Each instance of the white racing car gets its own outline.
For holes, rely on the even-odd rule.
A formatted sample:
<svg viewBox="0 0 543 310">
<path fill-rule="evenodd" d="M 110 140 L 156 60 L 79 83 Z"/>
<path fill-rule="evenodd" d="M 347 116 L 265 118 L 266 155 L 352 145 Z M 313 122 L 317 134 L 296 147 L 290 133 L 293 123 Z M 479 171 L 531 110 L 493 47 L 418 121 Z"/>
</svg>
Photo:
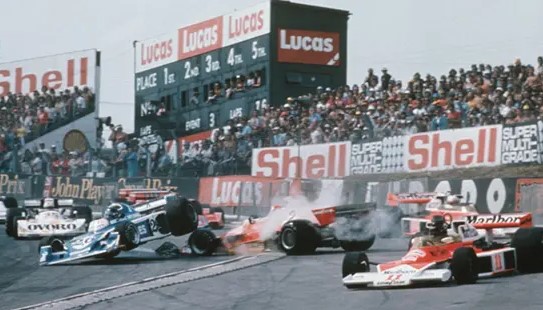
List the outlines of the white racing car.
<svg viewBox="0 0 543 310">
<path fill-rule="evenodd" d="M 6 223 L 5 227 L 7 235 L 16 239 L 31 239 L 52 236 L 75 236 L 85 233 L 92 218 L 92 212 L 89 206 L 75 206 L 72 199 L 43 198 L 39 200 L 25 200 L 23 208 L 15 204 L 6 205 Z"/>
</svg>

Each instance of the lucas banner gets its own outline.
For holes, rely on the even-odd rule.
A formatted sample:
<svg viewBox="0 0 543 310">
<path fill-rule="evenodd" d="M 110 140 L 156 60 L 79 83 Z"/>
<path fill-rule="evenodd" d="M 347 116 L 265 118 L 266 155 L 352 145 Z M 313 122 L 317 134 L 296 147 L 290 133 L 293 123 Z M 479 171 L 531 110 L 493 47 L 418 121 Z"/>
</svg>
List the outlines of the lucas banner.
<svg viewBox="0 0 543 310">
<path fill-rule="evenodd" d="M 502 165 L 511 164 L 524 164 L 541 163 L 541 140 L 539 127 L 536 122 L 525 122 L 527 123 L 507 124 L 502 126 L 502 140 L 501 161 Z"/>
</svg>

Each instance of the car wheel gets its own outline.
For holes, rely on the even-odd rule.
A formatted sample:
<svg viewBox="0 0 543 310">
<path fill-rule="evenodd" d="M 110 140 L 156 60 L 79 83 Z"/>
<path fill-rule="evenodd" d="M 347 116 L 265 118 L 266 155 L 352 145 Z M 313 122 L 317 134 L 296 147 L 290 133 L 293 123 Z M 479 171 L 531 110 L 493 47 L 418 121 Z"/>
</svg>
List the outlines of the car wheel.
<svg viewBox="0 0 543 310">
<path fill-rule="evenodd" d="M 511 241 L 511 247 L 515 248 L 517 263 L 517 269 L 523 273 L 543 272 L 543 228 L 537 227 L 533 227 L 531 228 L 521 228 L 516 231 Z"/>
<path fill-rule="evenodd" d="M 48 236 L 50 237 L 45 237 L 41 239 L 40 240 L 38 248 L 38 254 L 40 251 L 41 247 L 46 246 L 51 246 L 52 252 L 53 253 L 65 251 L 64 245 L 64 241 L 61 237 L 53 236 Z"/>
<path fill-rule="evenodd" d="M 194 199 L 189 199 L 189 201 L 192 205 L 198 215 L 202 215 L 203 213 L 203 208 L 200 202 Z"/>
<path fill-rule="evenodd" d="M 166 213 L 169 229 L 172 235 L 177 236 L 181 236 L 189 233 L 194 231 L 198 226 L 198 215 L 196 211 L 193 206 L 186 198 L 179 197 L 168 202 L 166 206 Z"/>
<path fill-rule="evenodd" d="M 6 211 L 6 219 L 5 226 L 6 234 L 11 237 L 16 238 L 18 238 L 18 226 L 17 221 L 23 217 L 25 213 L 25 209 L 21 208 L 7 208 Z"/>
<path fill-rule="evenodd" d="M 139 245 L 141 240 L 139 231 L 137 227 L 133 223 L 127 222 L 123 222 L 118 225 L 115 229 L 115 231 L 119 232 L 120 236 L 120 245 L 124 246 L 124 250 L 128 251 L 134 249 Z"/>
<path fill-rule="evenodd" d="M 349 252 L 344 255 L 342 266 L 342 277 L 344 278 L 351 275 L 358 273 L 369 272 L 370 268 L 369 261 L 367 255 L 363 252 Z M 346 287 L 350 289 L 367 287 L 365 285 L 361 285 L 345 284 Z"/>
<path fill-rule="evenodd" d="M 344 240 L 340 241 L 340 244 L 343 249 L 348 252 L 359 251 L 365 251 L 369 249 L 374 243 L 375 239 L 375 235 L 371 235 L 369 239 L 363 240 Z"/>
<path fill-rule="evenodd" d="M 474 250 L 468 247 L 463 247 L 455 250 L 452 257 L 450 267 L 452 274 L 457 284 L 473 284 L 477 282 L 478 276 L 478 270 L 477 257 Z"/>
<path fill-rule="evenodd" d="M 208 256 L 212 255 L 215 251 L 217 247 L 217 238 L 213 232 L 207 229 L 197 229 L 189 236 L 188 243 L 189 247 L 191 250 L 192 254 L 199 256 Z"/>
<path fill-rule="evenodd" d="M 295 222 L 290 222 L 284 225 L 279 236 L 279 243 L 283 251 L 288 255 L 305 255 L 314 253 L 318 243 L 318 236 L 316 231 L 312 224 L 306 222 L 294 221 Z"/>
</svg>

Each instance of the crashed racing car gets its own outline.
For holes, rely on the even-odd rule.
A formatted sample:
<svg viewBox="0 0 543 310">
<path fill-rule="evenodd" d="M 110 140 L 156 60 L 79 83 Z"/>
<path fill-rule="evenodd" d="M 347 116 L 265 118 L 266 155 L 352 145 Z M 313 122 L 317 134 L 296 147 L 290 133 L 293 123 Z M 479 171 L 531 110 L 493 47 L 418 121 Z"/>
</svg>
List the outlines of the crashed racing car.
<svg viewBox="0 0 543 310">
<path fill-rule="evenodd" d="M 19 207 L 16 201 L 7 204 L 6 221 L 5 229 L 8 236 L 18 239 L 31 239 L 52 236 L 73 236 L 85 233 L 92 218 L 92 212 L 89 206 L 75 206 L 72 199 L 43 198 L 38 200 L 24 200 L 24 206 Z"/>
<path fill-rule="evenodd" d="M 420 284 L 437 284 L 449 282 L 454 280 L 457 284 L 468 284 L 475 283 L 478 278 L 497 276 L 512 273 L 516 271 L 525 272 L 541 271 L 543 267 L 543 228 L 533 227 L 531 213 L 518 213 L 520 214 L 479 215 L 471 224 L 462 220 L 447 222 L 443 216 L 439 215 L 433 216 L 432 220 L 426 222 L 427 229 L 425 233 L 411 239 L 407 254 L 398 260 L 379 264 L 371 263 L 364 252 L 350 252 L 345 255 L 342 267 L 343 284 L 348 288 L 385 287 L 399 287 Z M 518 229 L 510 242 L 497 242 L 493 240 L 492 229 L 517 227 Z M 377 271 L 370 271 L 370 264 L 377 265 Z M 488 233 L 481 233 L 482 229 Z"/>
<path fill-rule="evenodd" d="M 40 240 L 40 265 L 52 265 L 91 257 L 102 258 L 113 258 L 122 251 L 129 251 L 147 242 L 172 235 L 179 236 L 187 234 L 195 230 L 198 224 L 198 217 L 194 208 L 188 200 L 173 193 L 157 199 L 134 205 L 123 203 L 114 203 L 107 207 L 102 218 L 91 222 L 89 226 L 89 232 L 69 240 L 53 236 Z"/>
<path fill-rule="evenodd" d="M 289 208 L 278 206 L 272 207 L 268 215 L 262 218 L 249 217 L 239 226 L 218 237 L 211 231 L 207 229 L 199 229 L 192 233 L 188 241 L 188 245 L 192 253 L 198 255 L 210 255 L 219 250 L 223 250 L 229 253 L 236 253 L 239 249 L 246 250 L 262 251 L 266 248 L 276 246 L 289 255 L 306 254 L 311 254 L 319 247 L 329 247 L 336 248 L 341 247 L 347 251 L 360 251 L 369 249 L 374 244 L 375 236 L 370 227 L 370 220 L 369 213 L 375 209 L 375 204 L 363 204 L 359 205 L 348 205 L 312 208 Z"/>
</svg>

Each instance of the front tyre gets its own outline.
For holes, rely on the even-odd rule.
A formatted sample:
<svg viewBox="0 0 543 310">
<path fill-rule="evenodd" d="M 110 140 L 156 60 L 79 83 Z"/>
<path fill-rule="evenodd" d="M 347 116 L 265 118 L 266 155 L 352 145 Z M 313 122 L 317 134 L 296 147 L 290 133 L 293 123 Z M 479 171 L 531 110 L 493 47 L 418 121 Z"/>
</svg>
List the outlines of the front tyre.
<svg viewBox="0 0 543 310">
<path fill-rule="evenodd" d="M 360 273 L 369 272 L 370 270 L 369 264 L 369 260 L 367 256 L 364 252 L 349 252 L 345 254 L 342 265 L 342 277 L 344 278 L 350 275 L 355 275 L 353 274 Z M 365 284 L 356 284 L 358 285 L 350 284 L 344 284 L 347 288 L 351 289 L 367 287 Z"/>
<path fill-rule="evenodd" d="M 213 232 L 207 229 L 197 229 L 189 236 L 188 243 L 189 247 L 191 250 L 192 254 L 199 256 L 210 256 L 216 251 L 217 247 L 217 238 Z"/>
<path fill-rule="evenodd" d="M 477 282 L 478 276 L 478 272 L 477 257 L 474 250 L 468 247 L 463 247 L 455 250 L 452 257 L 450 267 L 452 274 L 457 284 L 473 284 Z"/>
<path fill-rule="evenodd" d="M 137 226 L 129 222 L 120 223 L 120 224 L 114 229 L 119 233 L 120 237 L 120 244 L 125 251 L 130 251 L 140 245 L 141 237 Z"/>
</svg>

